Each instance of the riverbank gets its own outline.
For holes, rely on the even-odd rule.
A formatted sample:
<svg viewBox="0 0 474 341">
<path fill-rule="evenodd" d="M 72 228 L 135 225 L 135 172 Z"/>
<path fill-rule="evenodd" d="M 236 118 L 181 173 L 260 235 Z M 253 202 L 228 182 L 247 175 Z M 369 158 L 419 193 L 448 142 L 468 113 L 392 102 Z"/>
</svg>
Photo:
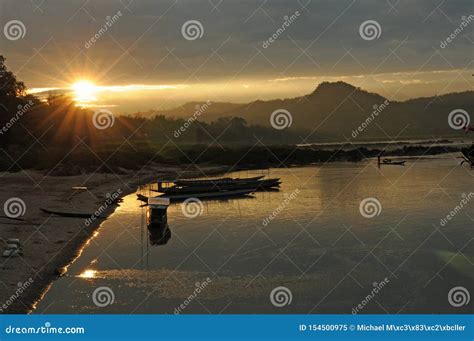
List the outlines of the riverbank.
<svg viewBox="0 0 474 341">
<path fill-rule="evenodd" d="M 228 169 L 237 170 L 235 165 L 231 165 L 227 155 L 221 154 L 221 165 L 211 162 L 198 168 L 194 167 L 156 164 L 139 171 L 120 168 L 118 173 L 87 173 L 79 175 L 61 176 L 61 171 L 55 168 L 55 176 L 51 176 L 51 171 L 35 171 L 31 170 L 14 173 L 0 173 L 0 184 L 3 190 L 0 194 L 1 204 L 12 198 L 20 198 L 25 204 L 25 214 L 21 217 L 22 221 L 0 218 L 0 241 L 3 248 L 8 238 L 18 238 L 23 246 L 23 256 L 11 258 L 1 258 L 0 263 L 0 313 L 24 313 L 30 311 L 52 282 L 64 272 L 67 265 L 77 257 L 84 245 L 91 237 L 104 220 L 88 222 L 84 219 L 76 219 L 50 216 L 40 211 L 40 207 L 58 211 L 92 213 L 104 208 L 103 216 L 108 216 L 114 212 L 116 205 L 104 205 L 109 197 L 122 197 L 135 191 L 139 185 L 145 185 L 159 178 L 200 177 L 205 173 L 209 175 L 225 173 Z M 272 148 L 269 158 L 258 157 L 260 150 L 251 150 L 241 158 L 246 161 L 239 165 L 238 169 L 252 169 L 270 167 L 284 167 L 278 160 L 286 160 L 285 165 L 308 164 L 319 162 L 346 161 L 358 161 L 362 158 L 374 157 L 380 154 L 380 150 L 361 149 L 349 151 L 326 151 L 314 150 L 310 147 L 303 148 L 290 152 L 288 147 Z M 433 155 L 458 151 L 458 147 L 422 147 L 417 146 L 397 149 L 385 153 L 386 156 L 404 156 Z M 76 186 L 87 187 L 87 190 L 72 190 Z"/>
<path fill-rule="evenodd" d="M 202 170 L 209 174 L 218 174 L 225 171 L 226 167 L 201 167 L 199 171 L 194 168 L 183 169 L 170 166 L 153 166 L 139 172 L 126 171 L 121 174 L 100 174 L 96 173 L 71 176 L 48 176 L 47 172 L 25 171 L 14 173 L 1 173 L 0 178 L 1 191 L 0 198 L 2 205 L 12 198 L 19 198 L 24 204 L 24 215 L 15 220 L 0 217 L 0 244 L 3 252 L 7 239 L 15 238 L 20 240 L 23 250 L 23 256 L 0 258 L 0 313 L 26 313 L 30 311 L 52 283 L 80 253 L 83 247 L 104 220 L 87 221 L 80 218 L 69 218 L 50 216 L 41 211 L 39 207 L 62 211 L 92 213 L 103 208 L 102 216 L 106 217 L 113 213 L 117 206 L 116 204 L 108 205 L 108 198 L 121 197 L 134 192 L 138 186 L 147 184 L 159 178 L 187 177 L 202 176 Z M 78 186 L 88 188 L 77 191 L 71 188 Z"/>
</svg>

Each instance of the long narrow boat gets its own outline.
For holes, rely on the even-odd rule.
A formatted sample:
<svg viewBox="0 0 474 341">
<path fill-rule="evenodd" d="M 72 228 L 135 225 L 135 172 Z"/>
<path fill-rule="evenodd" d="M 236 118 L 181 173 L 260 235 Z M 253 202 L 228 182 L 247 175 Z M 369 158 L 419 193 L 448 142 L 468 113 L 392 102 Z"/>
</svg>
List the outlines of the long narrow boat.
<svg viewBox="0 0 474 341">
<path fill-rule="evenodd" d="M 390 159 L 384 159 L 381 164 L 384 165 L 403 165 L 407 162 L 405 161 L 394 161 Z"/>
<path fill-rule="evenodd" d="M 204 199 L 211 199 L 243 197 L 255 192 L 255 189 L 245 189 L 247 190 L 242 190 L 222 191 L 202 193 L 184 194 L 168 195 L 166 194 L 155 197 L 156 198 L 167 198 L 171 201 L 177 201 L 184 200 L 189 198 Z M 148 197 L 137 193 L 137 199 L 143 201 L 148 201 Z"/>
<path fill-rule="evenodd" d="M 168 198 L 171 200 L 177 200 L 186 199 L 191 197 L 196 198 L 223 198 L 247 195 L 252 193 L 256 191 L 256 189 L 247 189 L 243 190 L 239 190 L 221 191 L 215 192 L 199 193 L 195 193 L 191 195 L 187 194 L 166 195 L 158 196 L 161 197 Z"/>
<path fill-rule="evenodd" d="M 262 190 L 269 189 L 273 187 L 277 187 L 282 183 L 277 179 L 268 179 L 264 180 L 260 180 L 238 183 L 216 184 L 196 186 L 173 186 L 166 188 L 162 188 L 158 190 L 152 190 L 154 191 L 170 195 L 175 194 L 205 193 L 214 192 L 225 190 L 238 190 L 253 189 Z"/>
<path fill-rule="evenodd" d="M 55 215 L 63 217 L 76 218 L 90 218 L 95 215 L 93 214 L 95 213 L 81 213 L 65 212 L 55 211 L 42 208 L 39 209 L 42 211 L 48 214 Z M 100 216 L 96 216 L 96 218 L 106 218 L 101 216 Z"/>
<path fill-rule="evenodd" d="M 205 179 L 199 179 L 179 180 L 173 181 L 176 185 L 181 186 L 196 186 L 209 185 L 222 184 L 243 183 L 248 182 L 257 181 L 263 178 L 265 176 L 255 176 L 257 177 L 245 178 L 227 178 Z"/>
</svg>

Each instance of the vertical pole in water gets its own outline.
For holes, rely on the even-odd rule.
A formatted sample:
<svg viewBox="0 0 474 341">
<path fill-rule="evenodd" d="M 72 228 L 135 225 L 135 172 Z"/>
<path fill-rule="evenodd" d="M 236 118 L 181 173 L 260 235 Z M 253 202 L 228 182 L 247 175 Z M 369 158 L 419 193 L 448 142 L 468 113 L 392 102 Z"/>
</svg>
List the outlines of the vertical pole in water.
<svg viewBox="0 0 474 341">
<path fill-rule="evenodd" d="M 144 209 L 142 206 L 141 211 L 141 219 L 140 223 L 141 239 L 141 254 L 140 261 L 142 269 L 143 269 L 143 261 L 144 251 L 143 247 L 144 239 Z"/>
<path fill-rule="evenodd" d="M 380 168 L 381 163 L 380 159 L 381 159 L 380 153 L 378 156 L 378 167 Z"/>
</svg>

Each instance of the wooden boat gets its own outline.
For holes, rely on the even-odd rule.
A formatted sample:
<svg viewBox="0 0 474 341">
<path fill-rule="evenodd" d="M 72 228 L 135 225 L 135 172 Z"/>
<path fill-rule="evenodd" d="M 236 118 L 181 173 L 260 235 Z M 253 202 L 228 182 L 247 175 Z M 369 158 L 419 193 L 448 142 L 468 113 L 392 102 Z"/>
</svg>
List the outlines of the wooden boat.
<svg viewBox="0 0 474 341">
<path fill-rule="evenodd" d="M 170 203 L 170 199 L 161 197 L 152 197 L 147 199 L 147 226 L 161 226 L 167 224 L 167 209 Z"/>
<path fill-rule="evenodd" d="M 382 162 L 383 165 L 403 165 L 407 162 L 405 161 L 394 161 L 390 159 L 384 159 Z"/>
<path fill-rule="evenodd" d="M 225 190 L 238 190 L 251 189 L 262 190 L 269 189 L 274 187 L 278 187 L 281 183 L 278 178 L 273 179 L 269 179 L 253 181 L 237 183 L 215 184 L 196 186 L 173 186 L 166 188 L 162 188 L 158 190 L 152 190 L 154 191 L 170 195 L 177 194 L 205 193 L 207 193 Z"/>
<path fill-rule="evenodd" d="M 143 202 L 148 203 L 148 197 L 145 197 L 147 196 L 141 194 L 137 194 L 137 200 L 139 200 Z"/>
<path fill-rule="evenodd" d="M 215 185 L 226 184 L 241 183 L 257 181 L 263 178 L 265 176 L 255 176 L 257 177 L 245 178 L 227 178 L 205 179 L 200 179 L 178 180 L 172 182 L 178 186 L 198 186 Z"/>
<path fill-rule="evenodd" d="M 473 167 L 474 169 L 474 147 L 472 147 L 469 149 L 467 148 L 462 150 L 463 157 L 460 157 L 464 160 L 461 163 L 462 166 L 464 163 L 468 163 L 472 169 Z"/>
<path fill-rule="evenodd" d="M 205 198 L 225 198 L 248 195 L 255 192 L 257 189 L 244 189 L 240 190 L 230 190 L 226 191 L 208 192 L 201 193 L 185 194 L 175 194 L 171 195 L 165 194 L 158 197 L 168 198 L 173 201 L 185 199 L 190 198 L 198 198 L 196 199 Z"/>
<path fill-rule="evenodd" d="M 175 194 L 171 195 L 165 194 L 155 197 L 156 198 L 167 198 L 171 201 L 178 201 L 185 200 L 189 198 L 206 199 L 223 199 L 230 198 L 243 197 L 255 192 L 257 189 L 246 189 L 244 190 L 237 190 L 221 191 L 201 193 L 183 194 Z M 141 194 L 137 194 L 137 199 L 141 201 L 148 202 L 149 198 Z"/>
<path fill-rule="evenodd" d="M 95 215 L 93 214 L 95 213 L 81 213 L 65 212 L 55 211 L 42 208 L 40 208 L 40 210 L 47 214 L 61 216 L 61 217 L 78 218 L 82 218 L 87 219 L 85 218 L 90 218 Z M 105 219 L 105 217 L 100 216 L 96 216 L 96 218 L 100 218 Z"/>
</svg>

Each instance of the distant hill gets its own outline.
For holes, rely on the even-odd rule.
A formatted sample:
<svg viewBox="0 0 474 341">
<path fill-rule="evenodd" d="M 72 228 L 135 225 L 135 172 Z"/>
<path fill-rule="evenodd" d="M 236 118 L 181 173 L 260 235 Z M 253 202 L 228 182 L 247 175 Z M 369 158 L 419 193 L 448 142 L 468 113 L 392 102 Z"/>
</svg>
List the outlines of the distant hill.
<svg viewBox="0 0 474 341">
<path fill-rule="evenodd" d="M 448 116 L 451 111 L 457 109 L 462 109 L 474 116 L 474 91 L 469 91 L 430 97 L 413 99 L 402 102 L 390 101 L 380 95 L 366 91 L 343 82 L 323 82 L 313 92 L 307 95 L 293 98 L 264 101 L 256 101 L 245 104 L 225 103 L 213 103 L 199 116 L 199 120 L 208 122 L 213 121 L 220 117 L 242 117 L 250 124 L 256 124 L 264 126 L 270 126 L 270 116 L 275 110 L 284 109 L 291 113 L 292 124 L 289 129 L 308 135 L 310 141 L 329 140 L 337 140 L 354 139 L 354 131 L 370 117 L 374 118 L 364 129 L 356 134 L 356 138 L 361 140 L 376 139 L 389 139 L 396 136 L 406 138 L 412 138 L 464 136 L 462 131 L 452 129 L 448 123 Z M 183 118 L 188 118 L 196 111 L 196 106 L 205 104 L 193 102 L 171 110 L 159 111 L 152 114 Z M 372 114 L 377 109 L 378 115 Z"/>
</svg>

